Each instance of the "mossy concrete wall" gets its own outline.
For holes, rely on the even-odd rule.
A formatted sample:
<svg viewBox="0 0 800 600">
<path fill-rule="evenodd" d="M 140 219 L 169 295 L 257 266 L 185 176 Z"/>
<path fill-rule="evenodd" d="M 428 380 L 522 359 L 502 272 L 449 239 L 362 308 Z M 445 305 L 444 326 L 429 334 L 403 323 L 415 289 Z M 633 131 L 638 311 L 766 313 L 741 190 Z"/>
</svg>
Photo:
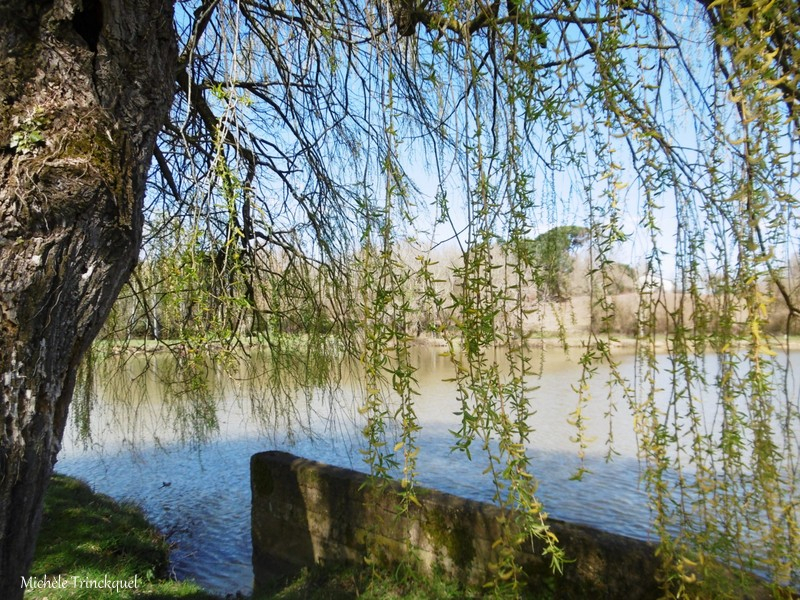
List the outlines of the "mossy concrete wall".
<svg viewBox="0 0 800 600">
<path fill-rule="evenodd" d="M 498 561 L 493 543 L 500 535 L 502 511 L 494 506 L 427 489 L 418 490 L 419 506 L 412 504 L 406 513 L 397 515 L 399 485 L 392 481 L 383 490 L 370 485 L 365 474 L 311 461 L 281 452 L 264 452 L 252 456 L 251 463 L 253 559 L 256 589 L 270 585 L 274 579 L 315 563 L 363 563 L 366 556 L 389 564 L 403 562 L 417 565 L 422 572 L 440 571 L 466 584 L 481 585 L 491 577 L 489 563 Z M 653 544 L 551 519 L 549 523 L 571 562 L 565 563 L 563 575 L 552 575 L 547 557 L 541 556 L 541 543 L 529 542 L 518 552 L 517 561 L 524 568 L 532 591 L 556 598 L 656 598 L 660 595 L 655 578 L 657 563 Z"/>
</svg>

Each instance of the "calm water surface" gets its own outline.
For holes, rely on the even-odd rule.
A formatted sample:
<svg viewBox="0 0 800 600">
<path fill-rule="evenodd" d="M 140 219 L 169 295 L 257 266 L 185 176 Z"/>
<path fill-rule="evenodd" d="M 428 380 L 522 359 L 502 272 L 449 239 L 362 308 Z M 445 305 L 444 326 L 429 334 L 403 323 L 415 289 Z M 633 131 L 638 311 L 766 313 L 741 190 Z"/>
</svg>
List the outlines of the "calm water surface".
<svg viewBox="0 0 800 600">
<path fill-rule="evenodd" d="M 192 412 L 189 401 L 166 400 L 155 376 L 169 358 L 157 359 L 149 376 L 134 378 L 143 368 L 133 360 L 129 371 L 98 386 L 98 396 L 91 413 L 92 439 L 88 445 L 78 439 L 77 426 L 68 430 L 56 470 L 88 481 L 98 491 L 138 503 L 174 545 L 171 565 L 177 578 L 191 578 L 214 593 L 249 592 L 252 587 L 250 524 L 249 458 L 253 453 L 274 448 L 327 463 L 362 470 L 356 392 L 345 382 L 337 393 L 318 391 L 287 404 L 270 400 L 257 385 L 248 387 L 243 399 L 221 384 L 215 406 L 218 417 L 218 431 L 205 431 L 208 413 Z M 576 403 L 575 384 L 580 374 L 577 365 L 555 349 L 548 353 L 545 374 L 531 382 L 540 387 L 533 393 L 535 410 L 530 448 L 534 471 L 540 481 L 539 495 L 551 516 L 643 539 L 651 537 L 646 495 L 640 484 L 632 419 L 624 401 L 619 398 L 614 424 L 616 460 L 606 463 L 608 392 L 602 372 L 594 379 L 593 399 L 584 412 L 594 442 L 585 459 L 593 473 L 578 482 L 570 479 L 579 466 L 574 427 L 566 422 Z M 479 500 L 492 500 L 493 490 L 489 476 L 482 474 L 487 463 L 477 448 L 470 462 L 463 453 L 451 452 L 458 407 L 453 384 L 441 380 L 451 376 L 449 361 L 434 348 L 419 348 L 417 413 L 423 428 L 420 434 L 419 481 L 425 485 Z M 622 356 L 621 370 L 627 377 L 633 375 L 633 356 Z M 190 441 L 199 434 L 209 438 L 202 445 Z M 184 427 L 176 432 L 174 422 Z"/>
</svg>

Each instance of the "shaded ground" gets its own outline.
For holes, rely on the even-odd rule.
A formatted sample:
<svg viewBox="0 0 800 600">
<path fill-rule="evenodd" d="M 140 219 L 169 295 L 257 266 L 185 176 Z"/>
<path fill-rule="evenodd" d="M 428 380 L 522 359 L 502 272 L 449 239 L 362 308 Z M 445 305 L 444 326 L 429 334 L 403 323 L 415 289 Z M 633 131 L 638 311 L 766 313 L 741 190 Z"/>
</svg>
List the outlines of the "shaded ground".
<svg viewBox="0 0 800 600">
<path fill-rule="evenodd" d="M 106 496 L 94 493 L 84 482 L 61 475 L 54 475 L 47 493 L 43 523 L 26 598 L 33 600 L 87 599 L 172 598 L 207 600 L 215 598 L 191 583 L 171 581 L 168 576 L 169 546 L 165 539 L 150 525 L 137 507 L 118 503 Z M 37 589 L 30 589 L 35 585 L 42 585 Z"/>
<path fill-rule="evenodd" d="M 168 577 L 169 546 L 165 538 L 154 529 L 136 506 L 118 503 L 107 496 L 95 493 L 81 480 L 55 474 L 47 493 L 44 519 L 30 581 L 40 584 L 47 580 L 49 585 L 26 591 L 26 600 L 99 599 L 125 600 L 134 598 L 204 600 L 218 599 L 190 582 L 177 582 Z M 479 596 L 446 581 L 424 579 L 407 572 L 377 574 L 368 569 L 320 569 L 305 570 L 294 580 L 279 584 L 259 595 L 253 600 L 330 600 L 356 598 L 367 600 L 461 599 Z M 114 582 L 122 582 L 113 590 Z"/>
<path fill-rule="evenodd" d="M 62 588 L 42 587 L 27 591 L 25 600 L 118 599 L 146 598 L 157 600 L 221 600 L 190 582 L 176 582 L 168 577 L 169 544 L 150 524 L 137 507 L 118 503 L 109 497 L 95 493 L 82 481 L 56 474 L 47 493 L 44 521 L 30 580 L 41 583 L 46 575 L 49 582 L 60 582 Z M 277 583 L 274 589 L 266 590 L 251 600 L 343 600 L 353 598 L 365 600 L 448 600 L 481 598 L 484 590 L 465 589 L 450 581 L 425 578 L 402 568 L 392 572 L 376 572 L 367 567 L 342 569 L 320 568 L 305 570 L 293 581 Z M 771 596 L 769 587 L 756 586 L 738 597 L 766 598 Z M 130 583 L 135 577 L 136 589 L 111 589 L 114 581 Z M 773 590 L 780 598 L 800 598 L 790 590 Z M 732 579 L 726 583 L 736 585 L 742 579 Z M 494 590 L 486 590 L 488 596 L 496 598 Z M 720 596 L 699 594 L 703 597 L 715 598 Z"/>
</svg>

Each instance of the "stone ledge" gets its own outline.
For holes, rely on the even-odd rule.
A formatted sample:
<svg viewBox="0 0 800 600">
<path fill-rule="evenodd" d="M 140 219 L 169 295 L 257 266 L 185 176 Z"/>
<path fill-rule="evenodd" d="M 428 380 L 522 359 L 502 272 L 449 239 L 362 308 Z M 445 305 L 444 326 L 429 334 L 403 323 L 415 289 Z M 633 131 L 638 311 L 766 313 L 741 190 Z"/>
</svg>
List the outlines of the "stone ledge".
<svg viewBox="0 0 800 600">
<path fill-rule="evenodd" d="M 388 487 L 379 491 L 369 484 L 365 474 L 300 458 L 284 452 L 271 451 L 257 454 L 251 458 L 253 560 L 256 589 L 266 585 L 275 577 L 288 575 L 302 567 L 325 563 L 360 563 L 368 553 L 388 563 L 409 562 L 412 555 L 422 572 L 439 571 L 465 584 L 481 585 L 490 578 L 489 563 L 498 561 L 493 543 L 499 536 L 502 511 L 498 507 L 425 488 L 418 488 L 419 506 L 411 505 L 406 514 L 396 514 L 398 482 L 388 482 Z M 563 575 L 553 575 L 546 559 L 533 541 L 517 553 L 517 560 L 528 576 L 529 587 L 534 591 L 549 591 L 557 598 L 659 598 L 660 592 L 656 579 L 658 561 L 655 556 L 655 544 L 601 531 L 590 527 L 549 519 L 548 523 L 571 562 L 565 563 Z"/>
</svg>

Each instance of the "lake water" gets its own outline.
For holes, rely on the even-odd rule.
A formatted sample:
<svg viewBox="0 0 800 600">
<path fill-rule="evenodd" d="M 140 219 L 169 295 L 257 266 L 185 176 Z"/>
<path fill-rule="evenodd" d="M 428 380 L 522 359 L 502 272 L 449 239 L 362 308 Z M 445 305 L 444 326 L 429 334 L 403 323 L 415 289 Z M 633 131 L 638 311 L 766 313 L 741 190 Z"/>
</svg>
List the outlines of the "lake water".
<svg viewBox="0 0 800 600">
<path fill-rule="evenodd" d="M 245 388 L 244 397 L 221 384 L 213 405 L 219 420 L 215 431 L 204 430 L 211 406 L 199 414 L 190 410 L 190 402 L 166 398 L 155 376 L 169 363 L 169 357 L 156 358 L 148 373 L 135 378 L 143 366 L 133 359 L 127 371 L 100 385 L 92 414 L 92 441 L 86 446 L 79 438 L 75 425 L 67 433 L 56 471 L 86 479 L 96 491 L 139 504 L 174 545 L 171 564 L 177 578 L 191 578 L 214 593 L 250 592 L 252 586 L 250 522 L 249 456 L 273 448 L 339 466 L 367 470 L 361 459 L 357 392 L 345 381 L 337 392 L 319 390 L 290 402 L 273 402 L 260 391 L 257 379 Z M 540 387 L 533 393 L 535 413 L 530 448 L 533 471 L 540 481 L 539 494 L 551 516 L 642 539 L 652 539 L 646 494 L 640 481 L 633 421 L 624 401 L 619 398 L 614 424 L 616 459 L 606 463 L 608 392 L 602 372 L 593 379 L 593 399 L 584 410 L 589 435 L 597 439 L 587 452 L 586 462 L 592 473 L 577 482 L 570 479 L 579 467 L 574 428 L 567 421 L 576 404 L 575 384 L 580 372 L 574 360 L 556 348 L 547 352 L 545 375 L 530 382 Z M 451 451 L 458 407 L 454 384 L 442 380 L 451 376 L 450 360 L 440 355 L 441 349 L 422 347 L 417 350 L 419 391 L 416 408 L 423 429 L 419 435 L 419 483 L 478 500 L 490 501 L 494 492 L 481 451 L 476 448 L 471 461 L 462 453 Z M 621 354 L 620 372 L 629 378 L 633 376 L 634 356 Z M 199 435 L 208 437 L 204 443 L 191 442 Z"/>
</svg>

